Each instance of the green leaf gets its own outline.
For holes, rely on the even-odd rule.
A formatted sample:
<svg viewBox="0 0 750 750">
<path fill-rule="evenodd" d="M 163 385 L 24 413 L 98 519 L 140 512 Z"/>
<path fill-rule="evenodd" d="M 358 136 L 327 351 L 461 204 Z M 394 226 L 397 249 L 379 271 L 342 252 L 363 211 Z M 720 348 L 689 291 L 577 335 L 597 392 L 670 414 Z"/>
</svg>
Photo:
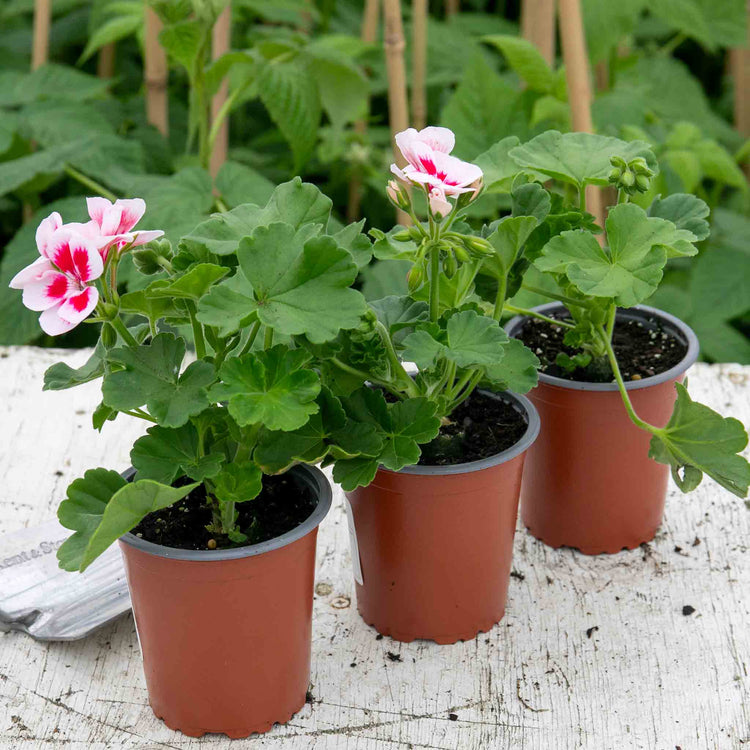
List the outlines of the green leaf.
<svg viewBox="0 0 750 750">
<path fill-rule="evenodd" d="M 676 382 L 677 399 L 673 413 L 667 425 L 656 431 L 651 442 L 649 454 L 653 459 L 671 466 L 673 479 L 684 492 L 692 490 L 700 483 L 703 473 L 707 474 L 723 487 L 739 497 L 746 497 L 750 481 L 750 464 L 739 453 L 747 446 L 748 438 L 742 423 L 735 418 L 726 418 L 704 405 L 693 401 L 683 385 Z"/>
<path fill-rule="evenodd" d="M 118 538 L 132 529 L 149 513 L 170 506 L 187 495 L 197 484 L 191 484 L 178 488 L 168 487 L 149 480 L 127 483 L 117 472 L 100 468 L 86 471 L 83 477 L 73 481 L 68 488 L 67 496 L 58 509 L 58 517 L 61 525 L 76 532 L 60 548 L 57 553 L 60 567 L 69 571 L 84 570 Z"/>
<path fill-rule="evenodd" d="M 503 344 L 504 353 L 499 363 L 485 366 L 485 379 L 491 383 L 494 390 L 508 390 L 521 394 L 526 393 L 537 385 L 540 362 L 536 355 L 519 340 L 511 338 Z"/>
<path fill-rule="evenodd" d="M 209 293 L 198 302 L 197 319 L 204 324 L 217 327 L 221 336 L 226 337 L 258 320 L 257 312 L 254 301 L 252 287 L 245 277 L 240 271 L 233 276 L 211 289 Z"/>
<path fill-rule="evenodd" d="M 189 271 L 175 280 L 161 286 L 150 287 L 147 295 L 156 298 L 171 298 L 198 300 L 205 295 L 214 284 L 228 273 L 230 269 L 214 264 L 202 263 L 192 267 Z"/>
<path fill-rule="evenodd" d="M 641 141 L 626 142 L 616 138 L 580 132 L 562 134 L 557 131 L 551 130 L 538 135 L 530 141 L 512 149 L 509 153 L 519 166 L 525 169 L 532 169 L 550 177 L 580 187 L 587 184 L 608 185 L 608 175 L 611 169 L 610 158 L 616 155 L 629 161 L 637 157 L 643 157 L 651 169 L 658 173 L 658 167 L 656 159 L 648 144 Z"/>
<path fill-rule="evenodd" d="M 143 27 L 144 21 L 143 12 L 116 16 L 108 20 L 91 34 L 84 50 L 77 63 L 81 64 L 87 60 L 103 47 L 135 34 Z"/>
<path fill-rule="evenodd" d="M 358 222 L 352 223 L 343 228 L 331 236 L 339 246 L 347 250 L 351 255 L 359 269 L 366 267 L 372 258 L 372 244 L 367 236 L 361 232 L 365 222 L 365 218 Z"/>
<path fill-rule="evenodd" d="M 389 332 L 395 343 L 400 344 L 406 333 L 418 323 L 429 321 L 429 305 L 423 301 L 416 301 L 406 295 L 401 296 L 391 295 L 371 302 L 370 306 L 379 320 Z"/>
<path fill-rule="evenodd" d="M 215 476 L 221 469 L 224 459 L 223 455 L 218 452 L 200 456 L 199 436 L 194 424 L 188 423 L 176 429 L 154 426 L 149 428 L 146 435 L 136 440 L 130 455 L 131 461 L 137 472 L 137 479 L 149 479 L 165 484 L 172 484 L 177 477 L 185 474 L 194 480 L 199 481 Z"/>
<path fill-rule="evenodd" d="M 316 143 L 321 116 L 321 105 L 315 81 L 293 62 L 272 62 L 265 65 L 257 81 L 259 95 L 274 122 L 290 145 L 294 156 L 295 170 L 301 170 L 312 154 Z"/>
<path fill-rule="evenodd" d="M 322 460 L 331 449 L 339 457 L 351 458 L 358 455 L 375 456 L 381 452 L 384 442 L 375 425 L 354 422 L 348 419 L 338 399 L 326 388 L 322 388 L 317 398 L 319 409 L 302 427 L 290 432 L 263 430 L 259 436 L 258 445 L 253 456 L 255 461 L 268 473 L 280 473 L 296 462 L 313 464 Z"/>
<path fill-rule="evenodd" d="M 692 233 L 698 242 L 706 239 L 710 233 L 710 228 L 707 218 L 710 212 L 708 205 L 694 195 L 681 193 L 671 195 L 664 199 L 656 198 L 648 209 L 649 216 L 670 220 L 679 229 L 683 229 Z"/>
<path fill-rule="evenodd" d="M 183 302 L 178 302 L 170 297 L 160 297 L 155 293 L 160 289 L 166 287 L 170 282 L 165 279 L 160 279 L 151 283 L 145 289 L 126 293 L 120 297 L 120 309 L 124 312 L 141 315 L 147 318 L 154 326 L 161 318 L 168 319 L 173 323 L 188 321 L 188 314 Z"/>
<path fill-rule="evenodd" d="M 509 155 L 510 150 L 519 145 L 520 141 L 515 135 L 504 138 L 476 157 L 474 161 L 483 170 L 484 191 L 490 193 L 509 193 L 514 177 L 519 171 L 518 165 Z"/>
<path fill-rule="evenodd" d="M 104 347 L 99 342 L 90 357 L 81 367 L 74 369 L 63 362 L 56 363 L 48 368 L 45 373 L 43 390 L 64 390 L 102 377 L 105 371 L 104 358 Z"/>
<path fill-rule="evenodd" d="M 503 344 L 509 339 L 496 320 L 477 314 L 473 309 L 455 313 L 448 319 L 444 336 L 440 335 L 436 338 L 426 330 L 418 330 L 404 338 L 403 358 L 408 361 L 413 361 L 422 369 L 427 369 L 433 366 L 440 357 L 446 359 L 461 367 L 469 367 L 475 365 L 487 365 L 499 362 L 504 353 Z"/>
<path fill-rule="evenodd" d="M 212 479 L 213 493 L 221 503 L 239 503 L 251 500 L 258 496 L 262 489 L 262 472 L 257 465 L 248 461 L 238 463 L 229 463 L 224 465 L 220 473 Z"/>
<path fill-rule="evenodd" d="M 509 64 L 513 69 L 528 85 L 530 89 L 543 93 L 550 93 L 555 87 L 555 75 L 535 45 L 527 40 L 517 36 L 503 35 L 491 35 L 483 37 L 483 41 L 498 48 L 506 58 Z"/>
<path fill-rule="evenodd" d="M 122 365 L 125 369 L 106 374 L 102 388 L 104 402 L 112 408 L 125 411 L 146 405 L 150 413 L 163 427 L 179 427 L 185 424 L 189 418 L 201 412 L 209 405 L 207 388 L 215 379 L 214 368 L 205 361 L 192 362 L 181 375 L 180 369 L 185 353 L 185 342 L 170 333 L 159 333 L 150 344 L 143 344 L 135 348 L 120 348 L 110 351 L 110 360 Z"/>
<path fill-rule="evenodd" d="M 547 217 L 551 210 L 551 196 L 537 181 L 513 187 L 511 194 L 512 202 L 512 217 L 527 216 L 533 216 L 540 225 Z"/>
<path fill-rule="evenodd" d="M 335 462 L 333 470 L 333 477 L 335 482 L 348 492 L 355 490 L 358 486 L 367 486 L 372 482 L 378 470 L 379 466 L 377 459 L 363 457 L 351 459 L 344 459 Z"/>
<path fill-rule="evenodd" d="M 228 401 L 229 412 L 240 425 L 262 424 L 270 430 L 294 430 L 302 426 L 318 409 L 315 399 L 321 389 L 318 375 L 310 369 L 302 369 L 311 359 L 310 354 L 301 349 L 289 350 L 282 344 L 269 350 L 256 353 L 251 353 L 225 361 L 220 370 L 221 382 L 212 388 L 210 395 L 214 402 Z"/>
<path fill-rule="evenodd" d="M 322 105 L 334 128 L 341 129 L 365 114 L 369 91 L 367 80 L 357 67 L 343 59 L 336 59 L 331 55 L 323 56 L 319 54 L 310 59 L 308 69 L 316 84 Z M 311 45 L 307 49 L 308 53 L 317 49 Z"/>
<path fill-rule="evenodd" d="M 271 198 L 275 187 L 274 183 L 269 180 L 259 172 L 241 163 L 227 160 L 221 167 L 215 178 L 215 184 L 225 202 L 231 207 L 235 207 L 247 203 L 263 205 Z"/>
<path fill-rule="evenodd" d="M 185 68 L 191 78 L 194 74 L 194 69 L 198 61 L 199 51 L 205 32 L 202 22 L 196 19 L 183 21 L 166 26 L 159 34 L 159 41 L 170 57 Z"/>
<path fill-rule="evenodd" d="M 618 45 L 623 39 L 631 35 L 642 12 L 648 0 L 618 0 L 614 2 L 604 0 L 583 0 L 582 7 L 582 13 L 586 35 L 587 46 L 592 62 L 596 62 L 607 59 L 612 49 Z"/>
<path fill-rule="evenodd" d="M 60 99 L 62 91 L 66 100 L 81 102 L 102 96 L 110 86 L 110 81 L 79 71 L 72 67 L 64 65 L 47 64 L 30 73 L 23 73 L 7 70 L 0 73 L 0 107 L 16 107 L 43 99 Z"/>
<path fill-rule="evenodd" d="M 538 224 L 538 220 L 533 216 L 514 216 L 502 219 L 497 225 L 495 229 L 487 238 L 493 247 L 494 255 L 485 258 L 481 271 L 497 279 L 501 279 L 507 276 L 511 267 L 518 257 L 525 243 Z"/>
<path fill-rule="evenodd" d="M 654 0 L 648 4 L 650 13 L 668 23 L 675 29 L 696 40 L 709 50 L 713 50 L 720 46 L 730 47 L 746 45 L 747 40 L 746 31 L 747 25 L 746 8 L 743 0 L 724 0 L 718 3 L 707 0 Z"/>
<path fill-rule="evenodd" d="M 528 129 L 528 114 L 524 109 L 530 102 L 529 97 L 536 97 L 533 92 L 518 92 L 517 88 L 503 80 L 481 55 L 477 54 L 470 59 L 460 83 L 442 110 L 440 124 L 452 129 L 456 135 L 455 155 L 470 160 L 489 149 L 500 140 L 512 135 L 527 137 Z"/>
<path fill-rule="evenodd" d="M 267 226 L 275 222 L 282 222 L 290 225 L 296 229 L 309 225 L 320 225 L 325 232 L 330 216 L 332 201 L 315 186 L 309 183 L 303 183 L 298 176 L 276 188 L 264 208 L 251 204 L 243 204 L 228 212 L 215 215 L 199 225 L 182 239 L 188 245 L 199 245 L 206 248 L 210 253 L 223 256 L 236 252 L 241 239 L 252 234 L 254 230 L 261 226 Z"/>
<path fill-rule="evenodd" d="M 365 302 L 361 294 L 349 288 L 358 272 L 350 254 L 329 237 L 314 237 L 304 242 L 305 228 L 296 233 L 289 224 L 274 223 L 267 227 L 258 227 L 251 236 L 242 239 L 238 253 L 241 272 L 246 281 L 235 282 L 229 287 L 224 283 L 215 287 L 199 305 L 199 320 L 212 324 L 214 311 L 221 309 L 236 319 L 256 311 L 260 321 L 285 335 L 305 334 L 314 343 L 322 343 L 335 337 L 341 329 L 355 328 L 365 310 Z"/>
<path fill-rule="evenodd" d="M 667 256 L 665 246 L 672 246 L 685 230 L 677 230 L 669 220 L 648 217 L 641 208 L 632 204 L 621 204 L 611 210 L 606 221 L 609 252 L 600 247 L 593 235 L 583 230 L 566 231 L 549 241 L 542 250 L 542 256 L 536 259 L 535 264 L 542 271 L 565 274 L 572 284 L 586 295 L 611 298 L 620 306 L 629 307 L 641 302 L 653 293 L 661 279 Z"/>
</svg>

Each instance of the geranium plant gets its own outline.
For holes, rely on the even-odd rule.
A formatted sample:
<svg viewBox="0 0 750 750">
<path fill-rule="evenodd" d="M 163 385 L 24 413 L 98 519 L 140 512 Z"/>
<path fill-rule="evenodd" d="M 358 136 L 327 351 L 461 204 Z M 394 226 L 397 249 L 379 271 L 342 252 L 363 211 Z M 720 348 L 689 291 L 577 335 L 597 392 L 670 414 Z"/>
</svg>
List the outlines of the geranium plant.
<svg viewBox="0 0 750 750">
<path fill-rule="evenodd" d="M 261 492 L 264 474 L 278 474 L 298 462 L 334 464 L 334 476 L 347 490 L 369 483 L 380 465 L 395 471 L 420 460 L 420 445 L 434 439 L 452 412 L 482 382 L 496 389 L 527 390 L 534 385 L 537 360 L 519 341 L 509 340 L 499 324 L 517 245 L 539 222 L 532 216 L 510 218 L 476 236 L 461 220 L 462 211 L 481 190 L 481 169 L 450 156 L 452 134 L 442 128 L 402 133 L 398 141 L 411 164 L 387 189 L 392 200 L 415 218 L 411 228 L 376 234 L 375 254 L 412 258 L 411 295 L 368 303 L 352 286 L 359 268 L 369 262 L 374 248 L 357 223 L 342 228 L 330 218 L 331 202 L 318 189 L 297 179 L 278 187 L 266 206 L 243 205 L 205 221 L 173 247 L 154 233 L 133 230 L 145 207 L 142 201 L 89 200 L 90 223 L 65 225 L 57 214 L 43 221 L 37 238 L 41 258 L 13 279 L 28 305 L 44 311 L 42 323 L 53 336 L 83 321 L 101 324 L 101 337 L 89 361 L 75 370 L 60 362 L 45 375 L 46 389 L 64 389 L 102 377 L 102 401 L 92 417 L 97 430 L 121 413 L 150 423 L 146 434 L 137 440 L 130 455 L 136 474 L 130 483 L 113 470 L 94 468 L 72 483 L 58 513 L 62 523 L 76 533 L 58 551 L 62 567 L 82 570 L 112 542 L 152 512 L 170 506 L 201 485 L 213 518 L 208 528 L 214 547 L 252 543 L 251 529 L 238 527 L 237 503 L 250 501 Z M 118 265 L 130 253 L 139 272 L 154 279 L 137 292 L 118 293 Z M 496 303 L 485 306 L 474 293 L 474 277 L 485 266 L 497 281 Z M 405 182 L 424 192 L 427 221 L 419 222 Z M 420 371 L 413 376 L 401 361 L 415 361 Z M 186 356 L 192 343 L 196 358 Z"/>
<path fill-rule="evenodd" d="M 506 166 L 514 175 L 511 193 L 514 205 L 531 205 L 540 222 L 526 244 L 521 258 L 553 278 L 560 291 L 534 290 L 564 304 L 570 316 L 550 321 L 565 329 L 564 343 L 578 352 L 574 355 L 558 354 L 557 365 L 572 372 L 579 367 L 595 377 L 616 381 L 625 407 L 633 423 L 652 435 L 649 456 L 670 466 L 675 482 L 685 493 L 695 488 L 706 473 L 731 492 L 745 497 L 750 479 L 750 465 L 739 453 L 748 444 L 744 426 L 735 418 L 725 418 L 706 406 L 692 400 L 685 385 L 676 383 L 677 399 L 671 419 L 665 426 L 652 425 L 639 417 L 631 403 L 612 343 L 616 311 L 643 303 L 657 290 L 669 258 L 687 258 L 699 252 L 695 244 L 709 236 L 708 206 L 690 193 L 654 199 L 646 210 L 630 200 L 649 191 L 652 178 L 659 172 L 656 160 L 647 144 L 595 135 L 549 131 L 508 150 Z M 586 211 L 586 186 L 614 186 L 617 190 L 617 204 L 609 208 L 603 231 Z M 545 318 L 532 310 L 521 310 L 524 314 Z"/>
</svg>

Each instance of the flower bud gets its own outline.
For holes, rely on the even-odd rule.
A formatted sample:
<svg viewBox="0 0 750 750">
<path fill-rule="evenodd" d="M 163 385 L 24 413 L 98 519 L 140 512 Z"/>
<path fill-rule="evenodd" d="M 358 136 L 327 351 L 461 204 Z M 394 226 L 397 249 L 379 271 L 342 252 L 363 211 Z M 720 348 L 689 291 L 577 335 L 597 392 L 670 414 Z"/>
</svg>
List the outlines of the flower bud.
<svg viewBox="0 0 750 750">
<path fill-rule="evenodd" d="M 482 256 L 491 255 L 493 251 L 492 245 L 487 240 L 477 237 L 464 237 L 463 239 L 464 245 L 469 251 Z"/>
<path fill-rule="evenodd" d="M 619 156 L 615 155 L 610 158 L 610 163 L 613 167 L 617 167 L 618 169 L 623 170 L 627 168 L 627 163 L 624 158 Z"/>
<path fill-rule="evenodd" d="M 101 342 L 106 349 L 111 349 L 117 344 L 117 335 L 113 326 L 109 323 L 105 323 L 102 325 L 101 336 Z"/>
<path fill-rule="evenodd" d="M 470 262 L 471 256 L 463 246 L 464 245 L 456 244 L 451 247 L 458 261 L 465 263 Z"/>
<path fill-rule="evenodd" d="M 636 175 L 636 187 L 638 191 L 644 193 L 649 191 L 650 185 L 650 180 L 648 176 L 642 175 Z"/>
<path fill-rule="evenodd" d="M 406 230 L 402 230 L 392 235 L 392 239 L 401 242 L 411 241 L 412 237 L 410 231 Z"/>
<path fill-rule="evenodd" d="M 616 167 L 609 171 L 608 180 L 611 183 L 615 183 L 619 182 L 620 177 L 621 173 L 620 169 Z"/>
<path fill-rule="evenodd" d="M 446 255 L 443 261 L 443 269 L 445 274 L 448 279 L 452 279 L 455 275 L 457 271 L 457 262 L 453 252 L 449 250 Z"/>
<path fill-rule="evenodd" d="M 417 243 L 421 242 L 422 238 L 422 234 L 416 226 L 413 225 L 409 227 L 408 231 L 411 239 Z"/>
<path fill-rule="evenodd" d="M 414 292 L 421 286 L 423 279 L 423 272 L 420 266 L 414 265 L 407 274 L 407 282 L 409 291 Z"/>
<path fill-rule="evenodd" d="M 621 175 L 620 182 L 625 189 L 630 188 L 634 186 L 635 182 L 635 175 L 629 170 L 625 170 Z"/>
</svg>

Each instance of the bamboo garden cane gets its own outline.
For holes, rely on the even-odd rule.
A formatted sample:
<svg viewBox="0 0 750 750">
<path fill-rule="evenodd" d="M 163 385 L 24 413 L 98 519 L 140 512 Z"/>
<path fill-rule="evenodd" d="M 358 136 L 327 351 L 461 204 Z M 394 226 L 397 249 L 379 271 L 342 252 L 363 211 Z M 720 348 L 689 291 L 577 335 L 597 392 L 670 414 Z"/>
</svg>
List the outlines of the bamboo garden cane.
<svg viewBox="0 0 750 750">
<path fill-rule="evenodd" d="M 412 125 L 419 130 L 426 126 L 427 116 L 427 99 L 426 82 L 427 60 L 427 38 L 428 0 L 413 0 L 412 7 L 413 39 L 413 48 L 412 52 L 413 58 L 412 73 L 413 77 L 411 94 L 412 98 Z"/>
<path fill-rule="evenodd" d="M 231 3 L 229 3 L 220 14 L 213 28 L 212 43 L 212 54 L 214 61 L 230 50 L 231 42 Z M 210 172 L 214 178 L 227 159 L 229 140 L 229 118 L 225 117 L 218 132 L 210 158 Z M 216 95 L 212 98 L 211 109 L 212 120 L 216 118 L 226 102 L 228 94 L 228 79 L 224 79 Z"/>
<path fill-rule="evenodd" d="M 533 43 L 538 49 L 547 63 L 553 65 L 555 57 L 555 51 L 556 13 L 555 0 L 523 0 L 521 11 L 521 33 L 523 38 Z"/>
<path fill-rule="evenodd" d="M 97 75 L 99 78 L 106 79 L 112 78 L 114 74 L 116 47 L 114 42 L 101 47 L 97 59 Z"/>
<path fill-rule="evenodd" d="M 558 19 L 563 57 L 565 64 L 573 131 L 594 133 L 591 115 L 591 104 L 592 96 L 590 67 L 586 44 L 580 0 L 558 0 Z M 599 225 L 603 226 L 603 211 L 600 191 L 594 186 L 588 186 L 586 190 L 586 208 L 595 218 Z"/>
<path fill-rule="evenodd" d="M 373 45 L 376 41 L 378 29 L 378 21 L 380 10 L 380 0 L 365 0 L 365 4 L 361 32 L 361 40 L 368 45 Z M 355 172 L 349 180 L 347 210 L 347 221 L 352 222 L 359 220 L 362 191 L 362 181 L 361 174 Z M 362 119 L 355 122 L 355 132 L 362 135 L 367 131 L 367 119 Z M 369 97 L 367 111 L 369 116 Z"/>
<path fill-rule="evenodd" d="M 167 88 L 168 76 L 168 66 L 166 54 L 159 42 L 159 36 L 162 26 L 161 21 L 158 16 L 148 5 L 145 10 L 144 80 L 146 91 L 146 112 L 148 122 L 156 127 L 165 137 L 168 133 L 169 127 Z"/>
<path fill-rule="evenodd" d="M 746 138 L 750 137 L 750 0 L 747 0 L 747 37 L 745 46 L 731 50 L 731 66 L 734 84 L 734 114 L 735 126 L 742 136 Z M 746 160 L 743 169 L 750 180 L 750 160 Z"/>
<path fill-rule="evenodd" d="M 32 57 L 31 68 L 35 70 L 48 62 L 49 37 L 51 18 L 51 0 L 35 0 L 34 7 L 33 26 Z"/>
<path fill-rule="evenodd" d="M 406 81 L 405 44 L 400 0 L 384 0 L 384 45 L 388 82 L 388 99 L 391 136 L 395 163 L 400 167 L 404 167 L 406 163 L 395 143 L 395 134 L 407 129 L 409 125 L 409 112 Z M 411 223 L 409 216 L 403 211 L 397 209 L 397 222 L 408 227 Z"/>
</svg>

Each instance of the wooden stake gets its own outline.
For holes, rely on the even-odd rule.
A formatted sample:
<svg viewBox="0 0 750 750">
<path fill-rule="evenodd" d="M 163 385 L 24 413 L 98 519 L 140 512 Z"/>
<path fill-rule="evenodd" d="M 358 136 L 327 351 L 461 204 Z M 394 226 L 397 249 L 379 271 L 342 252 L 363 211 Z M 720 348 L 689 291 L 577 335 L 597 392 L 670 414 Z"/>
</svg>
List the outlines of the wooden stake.
<svg viewBox="0 0 750 750">
<path fill-rule="evenodd" d="M 378 29 L 378 22 L 380 11 L 380 0 L 365 0 L 365 4 L 361 32 L 361 40 L 368 45 L 373 45 L 376 41 Z M 359 220 L 362 191 L 362 175 L 356 172 L 349 179 L 347 209 L 347 218 L 350 223 Z M 363 118 L 355 123 L 355 132 L 362 135 L 367 131 L 367 121 Z M 367 110 L 369 116 L 369 100 Z"/>
<path fill-rule="evenodd" d="M 748 39 L 745 47 L 731 50 L 730 59 L 734 88 L 734 114 L 735 126 L 740 133 L 746 138 L 750 137 L 750 0 L 747 0 L 748 30 Z M 750 161 L 746 161 L 743 168 L 749 179 L 750 177 Z"/>
<path fill-rule="evenodd" d="M 115 59 L 115 52 L 116 48 L 114 43 L 110 43 L 100 49 L 97 60 L 97 76 L 104 79 L 112 78 L 114 73 Z"/>
<path fill-rule="evenodd" d="M 415 128 L 420 129 L 426 127 L 427 113 L 427 98 L 426 83 L 427 61 L 427 38 L 428 0 L 413 0 L 412 5 L 413 37 L 413 57 L 412 106 L 412 123 Z"/>
<path fill-rule="evenodd" d="M 406 71 L 404 55 L 405 45 L 400 0 L 384 0 L 384 48 L 388 81 L 388 93 L 389 115 L 394 161 L 401 167 L 405 166 L 406 162 L 395 143 L 395 134 L 408 128 L 408 102 L 406 80 Z M 397 214 L 397 221 L 404 226 L 410 224 L 408 215 L 399 210 Z"/>
<path fill-rule="evenodd" d="M 449 18 L 454 15 L 458 13 L 460 8 L 460 0 L 446 0 L 446 16 Z"/>
<path fill-rule="evenodd" d="M 592 133 L 591 104 L 592 95 L 588 55 L 586 47 L 580 0 L 559 0 L 558 13 L 562 49 L 566 72 L 573 130 Z M 588 211 L 593 214 L 599 224 L 603 226 L 603 213 L 600 191 L 594 186 L 588 186 L 586 193 Z"/>
<path fill-rule="evenodd" d="M 33 27 L 32 56 L 31 69 L 35 70 L 48 62 L 49 38 L 51 15 L 51 0 L 35 0 L 34 6 Z"/>
<path fill-rule="evenodd" d="M 212 56 L 215 61 L 231 48 L 231 4 L 228 4 L 219 16 L 213 29 L 212 42 Z M 210 172 L 214 178 L 227 159 L 229 139 L 229 121 L 227 116 L 220 127 L 210 159 Z M 217 115 L 228 98 L 228 80 L 224 79 L 211 104 L 212 121 Z"/>
<path fill-rule="evenodd" d="M 162 27 L 162 23 L 157 15 L 148 5 L 145 10 L 145 39 L 144 62 L 144 77 L 146 92 L 146 110 L 148 122 L 154 125 L 165 137 L 168 133 L 169 126 L 168 119 L 168 99 L 167 95 L 168 71 L 168 66 L 166 54 L 159 42 L 158 37 Z"/>
<path fill-rule="evenodd" d="M 549 65 L 553 65 L 555 57 L 555 0 L 522 0 L 521 17 L 521 31 L 523 38 L 535 44 Z"/>
</svg>

